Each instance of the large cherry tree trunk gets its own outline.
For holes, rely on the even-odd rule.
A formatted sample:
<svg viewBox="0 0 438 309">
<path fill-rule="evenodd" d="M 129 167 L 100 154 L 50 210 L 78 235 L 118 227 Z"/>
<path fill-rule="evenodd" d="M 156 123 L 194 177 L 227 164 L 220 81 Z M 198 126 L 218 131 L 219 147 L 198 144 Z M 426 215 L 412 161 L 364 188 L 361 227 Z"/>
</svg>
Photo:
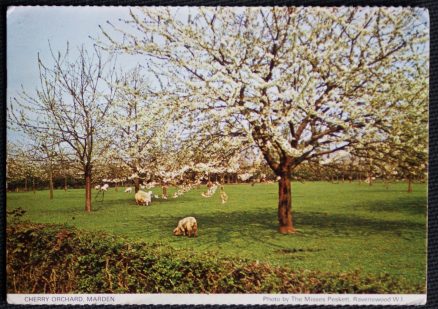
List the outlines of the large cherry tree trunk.
<svg viewBox="0 0 438 309">
<path fill-rule="evenodd" d="M 291 182 L 290 175 L 281 175 L 279 182 L 279 195 L 278 212 L 279 228 L 279 232 L 283 234 L 289 234 L 295 232 L 292 221 L 292 201 Z"/>
<path fill-rule="evenodd" d="M 91 188 L 92 190 L 91 183 L 91 169 L 87 169 L 85 172 L 85 211 L 87 212 L 91 212 L 92 206 L 91 199 L 92 193 Z"/>
<path fill-rule="evenodd" d="M 279 226 L 278 231 L 282 234 L 290 234 L 296 232 L 295 228 L 293 227 L 292 204 L 291 177 L 292 172 L 299 162 L 294 162 L 293 158 L 285 156 L 282 156 L 279 163 L 266 147 L 262 152 L 267 163 L 277 176 L 279 192 L 278 207 L 278 216 Z M 259 134 L 254 137 L 259 139 Z"/>
</svg>

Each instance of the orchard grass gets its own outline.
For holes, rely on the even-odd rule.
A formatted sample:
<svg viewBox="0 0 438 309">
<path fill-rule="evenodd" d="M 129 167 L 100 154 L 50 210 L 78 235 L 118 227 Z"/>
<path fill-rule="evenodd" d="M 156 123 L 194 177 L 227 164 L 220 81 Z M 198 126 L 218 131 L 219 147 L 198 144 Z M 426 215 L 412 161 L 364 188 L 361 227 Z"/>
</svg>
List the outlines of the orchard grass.
<svg viewBox="0 0 438 309">
<path fill-rule="evenodd" d="M 225 190 L 229 197 L 227 204 L 221 204 L 219 191 L 211 198 L 204 198 L 200 194 L 207 189 L 203 186 L 175 199 L 171 197 L 167 200 L 153 200 L 150 207 L 136 206 L 133 193 L 124 193 L 124 188 L 119 187 L 117 192 L 111 186 L 102 203 L 100 196 L 96 199 L 96 190 L 93 190 L 92 213 L 84 212 L 84 189 L 56 190 L 53 200 L 49 200 L 47 191 L 7 193 L 7 210 L 22 207 L 26 212 L 22 219 L 31 222 L 65 224 L 86 230 L 103 231 L 121 236 L 130 241 L 142 241 L 150 243 L 160 243 L 201 253 L 205 252 L 221 257 L 236 257 L 299 269 L 316 270 L 326 272 L 342 272 L 358 270 L 365 274 L 387 273 L 397 278 L 404 278 L 413 284 L 426 284 L 426 260 L 427 184 L 413 184 L 413 193 L 407 193 L 407 183 L 391 183 L 387 189 L 383 183 L 368 184 L 348 181 L 338 183 L 318 182 L 292 182 L 293 220 L 297 232 L 292 235 L 282 235 L 277 232 L 278 225 L 277 216 L 278 184 L 235 184 L 225 185 Z M 198 238 L 177 237 L 172 235 L 172 230 L 176 227 L 178 220 L 187 216 L 194 216 L 198 221 Z M 174 188 L 169 188 L 169 196 L 173 196 Z M 153 188 L 154 193 L 161 193 L 159 188 Z"/>
</svg>

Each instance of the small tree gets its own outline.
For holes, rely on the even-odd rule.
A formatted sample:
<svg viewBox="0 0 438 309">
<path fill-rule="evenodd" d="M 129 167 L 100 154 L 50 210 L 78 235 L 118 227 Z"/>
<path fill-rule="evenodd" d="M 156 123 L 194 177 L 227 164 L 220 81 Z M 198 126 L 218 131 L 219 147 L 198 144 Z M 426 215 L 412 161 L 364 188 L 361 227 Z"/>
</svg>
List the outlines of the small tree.
<svg viewBox="0 0 438 309">
<path fill-rule="evenodd" d="M 74 153 L 77 161 L 80 165 L 85 179 L 85 211 L 91 212 L 91 180 L 94 161 L 101 157 L 108 147 L 109 141 L 106 135 L 106 126 L 108 114 L 114 98 L 114 68 L 111 60 L 104 60 L 101 52 L 95 49 L 90 53 L 82 47 L 78 49 L 78 57 L 72 62 L 70 58 L 68 45 L 65 53 L 52 54 L 52 64 L 45 64 L 38 55 L 38 65 L 40 77 L 40 85 L 34 96 L 24 90 L 18 98 L 14 98 L 11 107 L 11 120 L 32 139 L 42 136 L 48 136 L 59 141 L 59 147 L 69 149 Z M 50 151 L 46 143 L 41 143 L 41 147 L 46 151 Z"/>
</svg>

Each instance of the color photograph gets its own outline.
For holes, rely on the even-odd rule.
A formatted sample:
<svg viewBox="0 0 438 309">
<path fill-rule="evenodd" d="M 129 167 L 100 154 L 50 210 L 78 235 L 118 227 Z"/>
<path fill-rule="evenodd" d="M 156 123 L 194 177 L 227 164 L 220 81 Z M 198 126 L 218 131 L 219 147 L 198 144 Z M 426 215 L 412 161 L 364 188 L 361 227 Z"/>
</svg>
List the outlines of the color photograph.
<svg viewBox="0 0 438 309">
<path fill-rule="evenodd" d="M 116 295 L 172 295 L 174 303 L 182 296 L 194 295 L 181 303 L 194 303 L 196 296 L 221 294 L 263 295 L 259 303 L 285 303 L 279 295 L 289 295 L 288 302 L 302 294 L 304 302 L 328 301 L 327 294 L 343 294 L 332 303 L 359 303 L 363 295 L 426 295 L 428 178 L 429 58 L 429 15 L 427 9 L 411 7 L 61 7 L 15 6 L 7 11 L 7 245 L 7 293 L 23 304 L 56 302 L 64 299 L 68 303 L 113 303 Z M 400 298 L 387 300 L 399 304 Z"/>
</svg>

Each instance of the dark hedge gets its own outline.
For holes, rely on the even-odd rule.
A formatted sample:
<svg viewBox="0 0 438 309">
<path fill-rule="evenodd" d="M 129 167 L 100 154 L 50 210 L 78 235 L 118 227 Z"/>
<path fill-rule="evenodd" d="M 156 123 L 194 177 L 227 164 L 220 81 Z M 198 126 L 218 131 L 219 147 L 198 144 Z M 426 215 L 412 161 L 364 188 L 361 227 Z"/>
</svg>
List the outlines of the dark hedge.
<svg viewBox="0 0 438 309">
<path fill-rule="evenodd" d="M 296 270 L 280 267 L 273 267 L 267 264 L 235 259 L 219 259 L 213 254 L 206 252 L 202 255 L 179 249 L 175 249 L 163 244 L 130 243 L 122 238 L 107 234 L 86 232 L 65 226 L 24 223 L 16 223 L 7 227 L 7 281 L 9 293 L 370 293 L 424 293 L 425 286 L 412 286 L 403 279 L 391 277 L 387 274 L 375 275 L 364 275 L 358 271 L 342 273 L 325 273 L 316 271 Z"/>
</svg>

